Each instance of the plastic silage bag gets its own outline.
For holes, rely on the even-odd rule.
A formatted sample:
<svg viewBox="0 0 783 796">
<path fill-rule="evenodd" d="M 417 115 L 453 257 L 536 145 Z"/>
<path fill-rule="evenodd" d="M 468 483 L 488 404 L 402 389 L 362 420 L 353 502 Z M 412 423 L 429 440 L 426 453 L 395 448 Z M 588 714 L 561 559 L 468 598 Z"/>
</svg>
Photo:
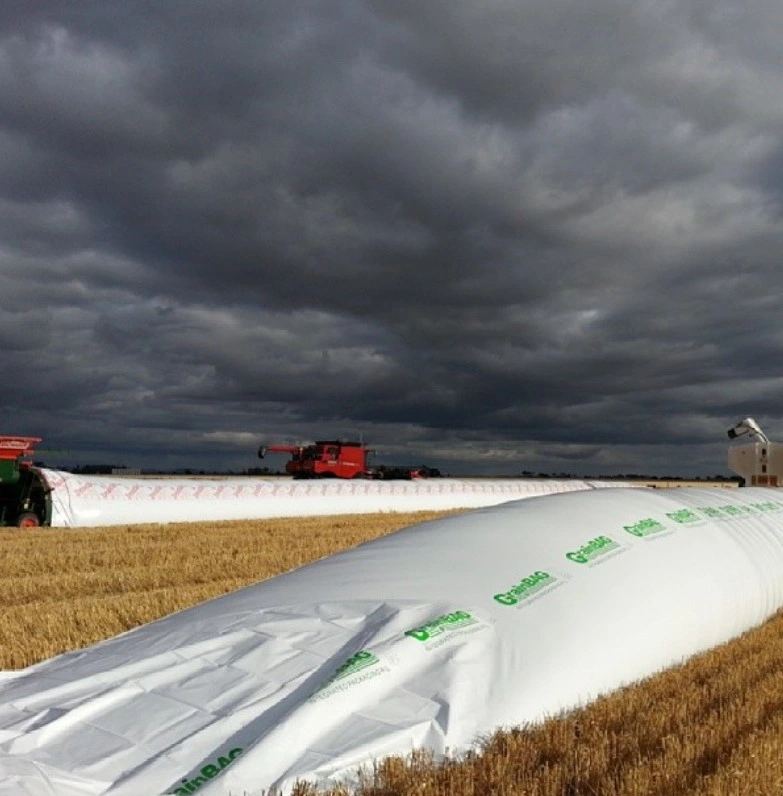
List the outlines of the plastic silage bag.
<svg viewBox="0 0 783 796">
<path fill-rule="evenodd" d="M 260 794 L 272 785 L 289 792 L 298 777 L 329 784 L 377 758 L 426 746 L 438 754 L 463 751 L 494 729 L 544 719 L 728 640 L 768 618 L 783 604 L 783 496 L 772 490 L 677 489 L 669 490 L 609 489 L 517 501 L 415 526 L 155 622 L 80 652 L 66 654 L 0 680 L 0 794 L 6 795 Z"/>
<path fill-rule="evenodd" d="M 569 479 L 461 479 L 443 478 L 391 481 L 330 479 L 318 480 L 265 479 L 248 477 L 208 478 L 136 478 L 82 475 L 42 468 L 38 471 L 51 492 L 51 525 L 57 527 L 93 527 L 139 523 L 158 523 L 302 516 L 334 515 L 352 513 L 397 512 L 481 507 L 526 497 L 623 485 L 618 482 Z"/>
</svg>

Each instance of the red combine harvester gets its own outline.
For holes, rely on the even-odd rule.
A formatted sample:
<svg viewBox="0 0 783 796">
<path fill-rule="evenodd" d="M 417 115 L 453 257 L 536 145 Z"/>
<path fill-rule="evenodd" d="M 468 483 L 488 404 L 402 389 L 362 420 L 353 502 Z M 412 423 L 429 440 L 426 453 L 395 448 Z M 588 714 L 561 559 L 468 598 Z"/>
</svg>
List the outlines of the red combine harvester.
<svg viewBox="0 0 783 796">
<path fill-rule="evenodd" d="M 7 526 L 24 528 L 35 527 L 49 523 L 51 516 L 50 490 L 30 461 L 22 461 L 24 456 L 32 456 L 35 444 L 41 442 L 41 438 L 18 436 L 0 436 L 0 527 Z"/>
<path fill-rule="evenodd" d="M 302 446 L 286 445 L 261 446 L 258 451 L 259 458 L 263 459 L 267 453 L 290 453 L 292 458 L 286 463 L 286 472 L 296 479 L 331 478 L 356 479 L 410 480 L 415 478 L 436 477 L 441 475 L 438 470 L 424 466 L 418 467 L 402 467 L 382 465 L 372 466 L 369 461 L 371 454 L 375 452 L 360 442 L 336 440 L 328 440 Z"/>
</svg>

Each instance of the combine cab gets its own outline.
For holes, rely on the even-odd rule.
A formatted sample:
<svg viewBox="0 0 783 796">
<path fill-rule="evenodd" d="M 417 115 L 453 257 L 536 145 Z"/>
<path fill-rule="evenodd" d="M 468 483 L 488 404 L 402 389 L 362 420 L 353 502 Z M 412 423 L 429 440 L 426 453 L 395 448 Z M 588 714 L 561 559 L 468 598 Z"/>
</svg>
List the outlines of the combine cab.
<svg viewBox="0 0 783 796">
<path fill-rule="evenodd" d="M 15 436 L 0 436 L 0 526 L 26 528 L 49 524 L 51 508 L 49 497 L 50 490 L 30 461 L 23 461 L 23 457 L 32 455 L 34 445 L 42 440 L 39 438 Z"/>
<path fill-rule="evenodd" d="M 298 479 L 307 479 L 328 477 L 347 478 L 358 478 L 367 477 L 368 470 L 367 461 L 371 451 L 360 443 L 333 440 L 329 441 L 318 441 L 311 445 L 303 446 L 273 445 L 260 447 L 258 453 L 259 458 L 264 458 L 267 453 L 290 453 L 292 458 L 286 463 L 286 473 Z"/>
<path fill-rule="evenodd" d="M 267 453 L 290 453 L 292 458 L 286 463 L 286 472 L 297 479 L 328 478 L 354 479 L 359 478 L 397 480 L 440 476 L 440 471 L 423 466 L 415 468 L 409 467 L 371 466 L 369 462 L 373 450 L 365 446 L 361 442 L 334 440 L 327 440 L 304 446 L 277 445 L 261 446 L 257 455 L 263 459 Z"/>
</svg>

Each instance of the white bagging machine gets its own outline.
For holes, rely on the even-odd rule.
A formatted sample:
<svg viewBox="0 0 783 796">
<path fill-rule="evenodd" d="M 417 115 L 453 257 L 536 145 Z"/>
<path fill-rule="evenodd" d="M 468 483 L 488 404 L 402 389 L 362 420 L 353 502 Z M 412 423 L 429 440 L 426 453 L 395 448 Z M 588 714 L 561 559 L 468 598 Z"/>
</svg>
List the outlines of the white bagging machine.
<svg viewBox="0 0 783 796">
<path fill-rule="evenodd" d="M 770 441 L 753 418 L 749 417 L 742 420 L 735 426 L 728 430 L 728 435 L 731 440 L 748 434 L 753 441 L 743 444 L 730 446 L 728 453 L 728 465 L 731 470 L 745 479 L 745 486 L 759 486 L 774 487 L 783 486 L 783 443 L 775 443 Z"/>
</svg>

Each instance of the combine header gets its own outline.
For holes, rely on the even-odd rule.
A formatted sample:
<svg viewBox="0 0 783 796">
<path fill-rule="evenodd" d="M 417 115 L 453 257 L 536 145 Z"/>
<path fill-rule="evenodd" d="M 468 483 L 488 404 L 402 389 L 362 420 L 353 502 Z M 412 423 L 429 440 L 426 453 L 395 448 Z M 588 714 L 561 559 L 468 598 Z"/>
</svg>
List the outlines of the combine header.
<svg viewBox="0 0 783 796">
<path fill-rule="evenodd" d="M 374 451 L 360 442 L 335 440 L 329 440 L 301 446 L 285 445 L 261 446 L 258 451 L 259 458 L 263 459 L 267 453 L 290 453 L 292 458 L 286 463 L 286 472 L 296 479 L 331 478 L 354 479 L 404 480 L 440 476 L 440 471 L 425 466 L 413 467 L 380 465 L 374 466 L 370 465 L 370 458 Z"/>
<path fill-rule="evenodd" d="M 41 438 L 18 436 L 0 436 L 0 526 L 35 527 L 49 523 L 51 513 L 50 490 L 30 461 L 23 461 L 23 457 L 32 455 L 34 445 L 41 442 Z"/>
</svg>

